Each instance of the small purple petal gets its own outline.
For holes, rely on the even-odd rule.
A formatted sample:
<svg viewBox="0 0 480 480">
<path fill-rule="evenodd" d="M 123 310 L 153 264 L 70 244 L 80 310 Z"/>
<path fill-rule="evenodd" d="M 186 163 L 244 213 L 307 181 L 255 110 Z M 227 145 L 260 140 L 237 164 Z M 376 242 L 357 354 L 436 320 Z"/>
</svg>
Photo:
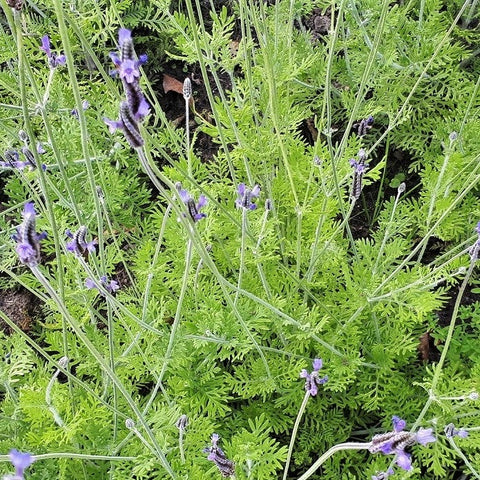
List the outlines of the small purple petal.
<svg viewBox="0 0 480 480">
<path fill-rule="evenodd" d="M 110 283 L 105 286 L 106 290 L 111 293 L 113 293 L 120 289 L 119 283 L 114 280 L 111 280 Z"/>
<path fill-rule="evenodd" d="M 24 263 L 28 263 L 30 259 L 36 255 L 36 253 L 34 249 L 30 244 L 26 242 L 22 242 L 22 243 L 17 244 L 16 251 L 19 256 L 20 260 Z"/>
<path fill-rule="evenodd" d="M 310 387 L 308 391 L 308 393 L 312 396 L 316 396 L 318 392 L 318 390 L 317 386 L 315 382 L 311 382 Z"/>
<path fill-rule="evenodd" d="M 322 359 L 315 358 L 312 364 L 313 368 L 314 371 L 318 371 L 322 368 L 323 364 L 323 363 Z"/>
<path fill-rule="evenodd" d="M 93 289 L 97 288 L 97 287 L 94 281 L 90 278 L 86 278 L 85 283 L 86 288 L 89 289 Z"/>
<path fill-rule="evenodd" d="M 402 450 L 401 450 L 397 452 L 396 460 L 395 460 L 398 466 L 403 469 L 408 471 L 412 469 L 411 460 L 411 455 L 407 453 Z"/>
<path fill-rule="evenodd" d="M 238 194 L 242 197 L 245 195 L 245 191 L 246 187 L 244 183 L 240 183 L 238 186 L 237 190 Z"/>
<path fill-rule="evenodd" d="M 15 468 L 17 476 L 23 478 L 23 474 L 25 469 L 27 468 L 33 463 L 34 459 L 32 455 L 27 453 L 20 452 L 13 448 L 9 453 L 10 460 Z"/>
<path fill-rule="evenodd" d="M 404 430 L 406 426 L 406 421 L 397 416 L 393 416 L 392 419 L 393 427 L 395 432 L 400 432 Z"/>
<path fill-rule="evenodd" d="M 118 129 L 122 130 L 124 127 L 123 122 L 109 119 L 105 117 L 103 119 L 104 123 L 108 125 L 110 133 L 113 133 Z"/>
<path fill-rule="evenodd" d="M 51 55 L 50 43 L 48 35 L 46 35 L 42 37 L 41 41 L 42 43 L 40 49 L 44 51 L 49 58 Z"/>
<path fill-rule="evenodd" d="M 182 189 L 178 191 L 179 196 L 182 201 L 182 202 L 187 203 L 191 198 L 191 197 L 187 190 Z"/>
<path fill-rule="evenodd" d="M 36 214 L 34 207 L 34 203 L 32 202 L 27 202 L 24 206 L 23 214 L 24 216 L 31 215 L 35 216 Z"/>
<path fill-rule="evenodd" d="M 299 376 L 302 378 L 308 378 L 310 376 L 307 370 L 306 369 L 302 369 Z"/>
<path fill-rule="evenodd" d="M 252 196 L 254 197 L 258 197 L 260 193 L 261 189 L 259 185 L 255 185 L 252 190 L 251 193 Z"/>
<path fill-rule="evenodd" d="M 88 241 L 85 247 L 88 252 L 92 253 L 96 251 L 96 247 L 94 246 L 98 243 L 97 242 L 96 240 L 93 240 L 89 242 Z"/>
<path fill-rule="evenodd" d="M 200 195 L 197 205 L 197 210 L 199 210 L 207 205 L 208 202 L 206 196 L 204 195 Z"/>
<path fill-rule="evenodd" d="M 120 59 L 116 53 L 112 52 L 108 54 L 109 55 L 113 63 L 118 67 L 120 67 L 122 63 Z M 116 70 L 115 73 L 117 73 Z"/>
<path fill-rule="evenodd" d="M 148 56 L 145 54 L 141 54 L 143 55 L 140 55 L 138 60 L 137 63 L 137 67 L 138 67 L 145 64 L 148 60 Z"/>
<path fill-rule="evenodd" d="M 433 430 L 432 428 L 425 429 L 421 427 L 416 434 L 416 441 L 422 445 L 425 445 L 436 441 L 436 437 L 432 434 Z"/>
<path fill-rule="evenodd" d="M 60 55 L 55 58 L 55 66 L 64 66 L 66 63 L 66 56 L 64 55 Z"/>
<path fill-rule="evenodd" d="M 389 454 L 393 452 L 392 442 L 387 442 L 380 447 L 380 451 L 385 454 Z"/>
<path fill-rule="evenodd" d="M 135 62 L 133 60 L 129 60 L 127 59 L 121 63 L 120 70 L 120 78 L 124 78 L 127 83 L 133 83 L 140 75 L 140 73 L 136 68 Z"/>
<path fill-rule="evenodd" d="M 328 380 L 329 377 L 326 374 L 324 377 L 320 378 L 316 378 L 315 380 L 318 385 L 325 384 Z"/>
<path fill-rule="evenodd" d="M 69 241 L 66 245 L 66 247 L 68 251 L 73 253 L 76 252 L 76 242 L 74 241 L 70 242 Z"/>
<path fill-rule="evenodd" d="M 140 120 L 148 114 L 150 110 L 150 106 L 146 100 L 142 99 L 134 116 L 136 120 Z"/>
</svg>

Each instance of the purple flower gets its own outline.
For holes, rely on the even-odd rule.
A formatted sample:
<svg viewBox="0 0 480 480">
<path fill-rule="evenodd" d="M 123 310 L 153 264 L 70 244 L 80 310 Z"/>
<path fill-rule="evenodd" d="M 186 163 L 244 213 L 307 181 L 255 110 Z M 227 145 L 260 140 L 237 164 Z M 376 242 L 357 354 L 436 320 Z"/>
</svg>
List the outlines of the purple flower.
<svg viewBox="0 0 480 480">
<path fill-rule="evenodd" d="M 67 243 L 67 250 L 77 255 L 83 255 L 87 251 L 91 253 L 95 252 L 95 246 L 98 241 L 94 240 L 88 242 L 86 241 L 87 229 L 85 226 L 81 226 L 74 234 L 68 228 L 65 233 L 72 241 Z"/>
<path fill-rule="evenodd" d="M 47 56 L 50 68 L 54 69 L 58 66 L 62 66 L 66 64 L 66 59 L 65 55 L 60 55 L 56 56 L 56 55 L 52 53 L 50 46 L 50 41 L 48 35 L 42 36 L 40 49 L 44 51 Z"/>
<path fill-rule="evenodd" d="M 85 285 L 87 289 L 98 289 L 97 283 L 100 283 L 101 286 L 111 294 L 115 293 L 120 287 L 118 283 L 114 280 L 108 281 L 106 276 L 101 276 L 98 282 L 96 282 L 88 277 L 85 281 Z"/>
<path fill-rule="evenodd" d="M 406 426 L 406 421 L 397 416 L 393 415 L 392 420 L 394 431 L 399 432 L 404 430 Z"/>
<path fill-rule="evenodd" d="M 87 110 L 90 106 L 90 103 L 87 101 L 89 100 L 83 100 L 82 103 L 82 109 L 83 111 Z M 71 115 L 78 119 L 79 118 L 77 109 L 75 108 L 71 110 Z"/>
<path fill-rule="evenodd" d="M 145 143 L 141 135 L 138 123 L 149 113 L 150 108 L 141 90 L 139 82 L 140 76 L 140 72 L 139 67 L 147 62 L 147 55 L 142 55 L 136 60 L 130 29 L 119 29 L 119 55 L 111 52 L 110 57 L 116 67 L 116 71 L 122 83 L 126 97 L 126 101 L 122 101 L 120 105 L 120 111 L 118 120 L 112 120 L 104 117 L 104 122 L 108 125 L 111 133 L 118 129 L 122 130 L 129 144 L 134 148 L 139 148 Z"/>
<path fill-rule="evenodd" d="M 421 427 L 415 434 L 404 430 L 406 426 L 406 422 L 397 416 L 393 416 L 392 420 L 393 426 L 393 431 L 382 434 L 376 435 L 372 438 L 369 450 L 371 453 L 396 454 L 395 461 L 400 468 L 407 470 L 411 470 L 411 455 L 404 450 L 416 443 L 423 445 L 436 441 L 432 428 L 425 429 Z"/>
<path fill-rule="evenodd" d="M 464 438 L 468 437 L 469 434 L 467 430 L 463 429 L 457 430 L 452 422 L 446 426 L 444 430 L 447 438 L 451 438 L 455 437 Z"/>
<path fill-rule="evenodd" d="M 33 463 L 34 459 L 32 455 L 27 453 L 20 452 L 13 448 L 9 453 L 10 460 L 13 465 L 15 469 L 15 475 L 19 480 L 23 480 L 24 476 L 24 471 Z"/>
<path fill-rule="evenodd" d="M 223 477 L 229 477 L 235 474 L 235 464 L 231 460 L 227 459 L 224 453 L 220 447 L 218 447 L 218 442 L 220 438 L 219 434 L 214 433 L 211 438 L 212 447 L 207 447 L 202 451 L 209 454 L 207 459 L 214 462 L 219 470 Z"/>
<path fill-rule="evenodd" d="M 310 375 L 307 370 L 303 369 L 300 374 L 300 378 L 305 378 L 305 390 L 312 396 L 316 396 L 318 392 L 318 386 L 323 384 L 328 381 L 328 376 L 325 376 L 319 379 L 319 371 L 322 367 L 323 363 L 321 359 L 316 358 L 312 363 L 313 369 Z"/>
<path fill-rule="evenodd" d="M 362 187 L 363 176 L 368 166 L 365 162 L 366 158 L 366 152 L 362 147 L 357 154 L 358 160 L 352 158 L 348 161 L 354 170 L 354 174 L 351 193 L 351 197 L 355 200 L 359 198 L 361 193 Z"/>
<path fill-rule="evenodd" d="M 385 472 L 378 472 L 377 475 L 372 476 L 372 480 L 386 480 L 389 476 L 394 475 L 395 471 L 391 468 L 390 468 Z"/>
<path fill-rule="evenodd" d="M 255 210 L 258 206 L 252 201 L 259 197 L 260 191 L 260 185 L 255 185 L 251 190 L 247 188 L 244 183 L 240 183 L 237 189 L 238 195 L 237 199 L 235 203 L 236 203 L 237 208 L 243 208 L 251 210 Z"/>
<path fill-rule="evenodd" d="M 207 205 L 207 200 L 205 195 L 200 195 L 197 204 L 188 191 L 181 188 L 181 184 L 178 182 L 177 187 L 179 197 L 183 203 L 187 206 L 188 212 L 193 221 L 196 222 L 206 217 L 208 215 L 199 211 Z M 188 216 L 185 213 L 184 216 Z"/>
<path fill-rule="evenodd" d="M 354 125 L 357 126 L 357 134 L 360 138 L 361 137 L 365 136 L 368 130 L 373 127 L 374 119 L 371 115 L 365 119 L 362 119 L 358 124 Z"/>
<path fill-rule="evenodd" d="M 12 235 L 12 239 L 16 241 L 17 244 L 16 251 L 21 262 L 29 266 L 33 267 L 37 265 L 40 258 L 40 241 L 47 237 L 46 231 L 40 234 L 36 233 L 36 213 L 32 202 L 26 203 L 22 214 L 23 218 L 23 222 L 17 229 L 17 234 Z"/>
</svg>

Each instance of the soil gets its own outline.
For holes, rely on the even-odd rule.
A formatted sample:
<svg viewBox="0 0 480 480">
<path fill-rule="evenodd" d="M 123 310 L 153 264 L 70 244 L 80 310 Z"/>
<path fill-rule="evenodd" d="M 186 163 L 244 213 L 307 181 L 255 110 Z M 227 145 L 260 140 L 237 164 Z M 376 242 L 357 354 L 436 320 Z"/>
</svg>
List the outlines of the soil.
<svg viewBox="0 0 480 480">
<path fill-rule="evenodd" d="M 25 289 L 19 289 L 17 290 L 6 290 L 0 291 L 0 310 L 22 330 L 26 332 L 30 331 L 35 320 L 40 315 L 40 310 L 39 299 L 34 295 Z M 13 333 L 12 329 L 0 319 L 0 328 L 5 332 L 9 334 Z"/>
</svg>

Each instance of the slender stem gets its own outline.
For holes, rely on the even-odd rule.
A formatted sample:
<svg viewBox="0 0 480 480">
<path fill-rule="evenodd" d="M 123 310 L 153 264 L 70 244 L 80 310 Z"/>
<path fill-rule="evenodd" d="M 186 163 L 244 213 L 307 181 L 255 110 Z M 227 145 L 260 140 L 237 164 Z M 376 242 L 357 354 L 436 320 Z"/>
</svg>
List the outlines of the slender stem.
<svg viewBox="0 0 480 480">
<path fill-rule="evenodd" d="M 240 257 L 240 261 L 238 279 L 238 283 L 237 281 L 238 288 L 235 294 L 234 299 L 234 303 L 236 306 L 238 299 L 239 294 L 239 290 L 241 287 L 242 279 L 244 268 L 245 247 L 245 243 L 247 227 L 247 209 L 242 207 L 242 221 L 241 238 Z"/>
<path fill-rule="evenodd" d="M 466 466 L 471 472 L 475 478 L 480 479 L 480 475 L 479 474 L 475 469 L 471 462 L 470 462 L 462 451 L 456 444 L 453 438 L 447 438 L 450 444 L 455 451 L 462 459 Z"/>
<path fill-rule="evenodd" d="M 182 464 L 185 464 L 185 455 L 183 441 L 184 432 L 183 429 L 180 429 L 179 432 L 179 446 L 180 456 Z"/>
<path fill-rule="evenodd" d="M 286 480 L 287 478 L 289 468 L 292 454 L 297 432 L 300 424 L 301 419 L 305 410 L 307 403 L 310 397 L 310 392 L 306 392 L 301 405 L 298 412 L 292 433 L 289 446 L 285 467 L 284 471 L 283 480 Z"/>
<path fill-rule="evenodd" d="M 325 453 L 300 477 L 296 480 L 305 480 L 311 477 L 325 461 L 338 451 L 345 450 L 365 450 L 371 448 L 371 443 L 363 443 L 349 442 L 347 443 L 338 444 L 332 447 Z"/>
</svg>

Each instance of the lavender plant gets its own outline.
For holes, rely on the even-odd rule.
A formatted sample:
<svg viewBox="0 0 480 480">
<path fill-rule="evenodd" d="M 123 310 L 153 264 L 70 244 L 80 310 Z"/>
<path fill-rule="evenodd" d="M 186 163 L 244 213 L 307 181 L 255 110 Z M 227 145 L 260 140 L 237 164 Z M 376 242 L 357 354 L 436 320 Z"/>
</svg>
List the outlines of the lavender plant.
<svg viewBox="0 0 480 480">
<path fill-rule="evenodd" d="M 3 129 L 0 165 L 2 246 L 0 250 L 0 386 L 2 475 L 11 475 L 12 462 L 18 478 L 149 478 L 324 479 L 478 478 L 479 305 L 477 295 L 479 145 L 476 1 L 368 2 L 198 2 L 141 1 L 53 2 L 3 2 L 2 58 L 0 119 Z M 163 92 L 160 86 L 163 72 L 178 79 L 177 91 Z"/>
</svg>

